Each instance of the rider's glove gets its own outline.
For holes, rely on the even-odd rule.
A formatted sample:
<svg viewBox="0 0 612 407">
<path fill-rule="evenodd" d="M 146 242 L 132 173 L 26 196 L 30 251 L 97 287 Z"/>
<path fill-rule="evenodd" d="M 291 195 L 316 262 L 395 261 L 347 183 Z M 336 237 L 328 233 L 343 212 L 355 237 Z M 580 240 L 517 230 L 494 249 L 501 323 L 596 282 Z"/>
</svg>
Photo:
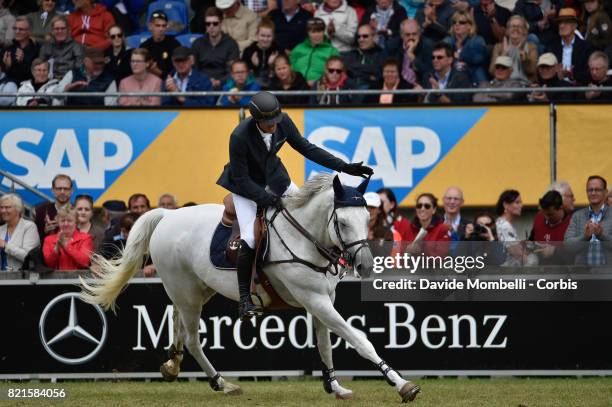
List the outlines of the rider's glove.
<svg viewBox="0 0 612 407">
<path fill-rule="evenodd" d="M 281 197 L 278 196 L 273 194 L 268 194 L 267 198 L 264 203 L 264 206 L 269 207 L 274 207 L 278 209 L 282 209 L 283 208 L 282 201 Z"/>
<path fill-rule="evenodd" d="M 373 174 L 373 169 L 367 166 L 362 165 L 363 161 L 356 163 L 346 163 L 342 169 L 342 172 L 355 176 L 360 176 L 364 178 Z"/>
</svg>

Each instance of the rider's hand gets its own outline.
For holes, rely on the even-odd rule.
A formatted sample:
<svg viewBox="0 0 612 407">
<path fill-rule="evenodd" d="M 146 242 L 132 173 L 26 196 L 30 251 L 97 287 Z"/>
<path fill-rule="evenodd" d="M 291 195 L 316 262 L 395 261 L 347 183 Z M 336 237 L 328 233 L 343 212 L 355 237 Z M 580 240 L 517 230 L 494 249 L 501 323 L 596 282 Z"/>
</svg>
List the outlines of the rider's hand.
<svg viewBox="0 0 612 407">
<path fill-rule="evenodd" d="M 342 169 L 342 172 L 355 176 L 360 176 L 365 178 L 373 174 L 373 169 L 367 166 L 362 165 L 363 161 L 357 163 L 346 163 Z"/>
<path fill-rule="evenodd" d="M 282 201 L 281 197 L 278 196 L 273 194 L 269 194 L 266 200 L 265 205 L 267 207 L 274 207 L 278 209 L 282 209 L 283 208 Z"/>
</svg>

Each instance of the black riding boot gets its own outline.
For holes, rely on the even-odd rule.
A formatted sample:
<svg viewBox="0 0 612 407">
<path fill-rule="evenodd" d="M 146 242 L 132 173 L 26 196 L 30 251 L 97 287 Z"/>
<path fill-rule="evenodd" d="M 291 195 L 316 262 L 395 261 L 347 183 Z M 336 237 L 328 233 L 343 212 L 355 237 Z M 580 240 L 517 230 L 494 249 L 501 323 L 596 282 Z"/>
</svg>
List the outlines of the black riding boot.
<svg viewBox="0 0 612 407">
<path fill-rule="evenodd" d="M 237 273 L 240 298 L 239 305 L 239 316 L 241 320 L 248 320 L 255 316 L 261 315 L 262 311 L 261 307 L 254 305 L 251 298 L 250 290 L 253 262 L 255 258 L 255 250 L 250 248 L 244 240 L 241 240 L 241 245 L 237 259 Z"/>
</svg>

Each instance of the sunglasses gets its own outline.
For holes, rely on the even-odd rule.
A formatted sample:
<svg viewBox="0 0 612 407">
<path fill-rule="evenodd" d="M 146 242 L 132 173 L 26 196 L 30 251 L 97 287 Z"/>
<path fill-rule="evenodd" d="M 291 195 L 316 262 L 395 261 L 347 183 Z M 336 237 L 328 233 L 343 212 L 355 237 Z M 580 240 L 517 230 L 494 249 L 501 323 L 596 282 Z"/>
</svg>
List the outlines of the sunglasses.
<svg viewBox="0 0 612 407">
<path fill-rule="evenodd" d="M 356 36 L 358 37 L 357 38 L 361 39 L 362 38 L 368 38 L 372 36 L 368 34 L 360 34 Z"/>
<path fill-rule="evenodd" d="M 445 58 L 447 57 L 445 56 L 438 56 L 440 55 L 436 56 L 434 56 L 436 55 L 432 56 L 432 60 L 441 60 Z"/>
<path fill-rule="evenodd" d="M 344 71 L 341 69 L 337 69 L 329 68 L 327 69 L 328 73 L 333 74 L 333 73 L 340 74 Z"/>
<path fill-rule="evenodd" d="M 217 21 L 213 21 L 215 22 L 206 22 L 205 25 L 208 26 L 217 26 L 221 23 Z"/>
<path fill-rule="evenodd" d="M 495 69 L 505 70 L 510 69 L 509 67 L 502 65 L 495 65 Z"/>
<path fill-rule="evenodd" d="M 112 39 L 123 38 L 123 34 L 121 33 L 117 34 L 112 34 L 109 36 L 111 40 Z"/>
<path fill-rule="evenodd" d="M 452 22 L 454 23 L 452 24 L 456 24 L 463 25 L 470 24 L 470 22 L 466 20 L 457 20 Z"/>
<path fill-rule="evenodd" d="M 157 12 L 155 12 L 151 15 L 151 19 L 155 19 L 159 18 L 164 20 L 167 21 L 167 16 L 165 14 Z"/>
<path fill-rule="evenodd" d="M 423 208 L 428 210 L 432 208 L 433 206 L 429 203 L 417 203 L 416 205 L 416 209 L 421 209 Z"/>
</svg>

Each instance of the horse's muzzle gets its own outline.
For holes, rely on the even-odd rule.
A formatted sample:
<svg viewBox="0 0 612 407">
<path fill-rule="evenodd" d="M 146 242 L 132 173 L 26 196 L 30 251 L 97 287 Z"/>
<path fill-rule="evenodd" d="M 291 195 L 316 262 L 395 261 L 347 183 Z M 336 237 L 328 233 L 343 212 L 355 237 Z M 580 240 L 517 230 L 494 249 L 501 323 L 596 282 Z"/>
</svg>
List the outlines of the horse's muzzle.
<svg viewBox="0 0 612 407">
<path fill-rule="evenodd" d="M 359 274 L 360 278 L 367 278 L 370 276 L 373 266 L 373 257 L 371 252 L 368 247 L 364 247 L 359 250 L 355 255 L 354 267 L 354 271 Z"/>
</svg>

